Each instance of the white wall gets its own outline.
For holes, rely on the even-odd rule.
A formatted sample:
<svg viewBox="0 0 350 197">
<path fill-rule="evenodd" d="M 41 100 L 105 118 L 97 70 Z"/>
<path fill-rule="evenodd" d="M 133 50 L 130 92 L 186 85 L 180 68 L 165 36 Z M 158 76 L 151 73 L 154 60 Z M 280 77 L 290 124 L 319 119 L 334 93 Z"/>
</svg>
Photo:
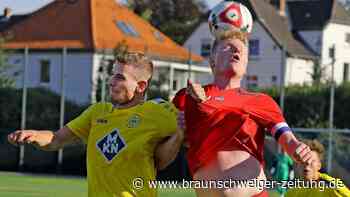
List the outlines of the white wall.
<svg viewBox="0 0 350 197">
<path fill-rule="evenodd" d="M 92 86 L 92 93 L 91 91 L 92 97 L 92 102 L 96 102 L 96 94 L 98 83 L 98 78 L 102 76 L 99 76 L 99 71 L 98 73 L 99 68 L 104 64 L 102 64 L 103 60 L 112 60 L 114 59 L 113 55 L 109 54 L 95 53 L 93 56 L 93 65 L 92 70 L 93 70 L 91 78 Z"/>
<path fill-rule="evenodd" d="M 68 52 L 67 59 L 67 64 L 65 68 L 65 94 L 67 99 L 80 104 L 87 104 L 91 102 L 91 78 L 92 54 L 88 53 Z M 54 92 L 60 94 L 61 92 L 61 75 L 62 57 L 62 53 L 58 52 L 33 52 L 29 51 L 27 74 L 27 87 L 44 87 L 48 88 Z M 40 82 L 40 64 L 41 60 L 50 60 L 50 82 L 45 84 Z M 24 63 L 24 54 L 14 53 L 9 56 L 9 63 L 14 65 L 14 71 L 21 71 Z M 21 88 L 22 86 L 22 77 L 23 71 L 16 78 L 16 87 Z"/>
<path fill-rule="evenodd" d="M 334 43 L 336 47 L 336 52 L 335 75 L 335 81 L 340 84 L 343 80 L 344 63 L 350 63 L 350 44 L 346 43 L 345 41 L 345 37 L 346 33 L 350 33 L 350 26 L 329 23 L 325 28 L 323 32 L 323 36 L 322 57 L 322 63 L 323 65 L 327 65 L 327 73 L 329 78 L 331 75 L 331 69 L 330 63 L 332 62 L 330 58 L 329 57 L 329 49 Z"/>
<path fill-rule="evenodd" d="M 287 57 L 286 75 L 285 77 L 286 85 L 296 84 L 300 84 L 304 83 L 309 85 L 312 84 L 312 79 L 311 75 L 313 72 L 313 65 L 314 65 L 312 61 L 308 60 L 301 59 L 289 57 L 288 59 Z"/>
<path fill-rule="evenodd" d="M 208 39 L 213 41 L 214 39 L 210 32 L 208 23 L 206 22 L 202 22 L 197 28 L 186 41 L 183 46 L 188 49 L 191 49 L 192 52 L 197 54 L 200 55 L 201 55 L 201 49 L 202 39 Z M 206 60 L 203 65 L 207 66 L 208 64 L 208 62 Z"/>
<path fill-rule="evenodd" d="M 272 38 L 258 22 L 254 22 L 254 27 L 250 37 L 250 39 L 258 39 L 260 46 L 259 56 L 251 57 L 250 56 L 247 71 L 247 75 L 252 76 L 258 76 L 258 87 L 268 87 L 274 85 L 278 85 L 280 83 L 281 63 L 282 65 L 281 53 L 281 49 L 277 46 Z M 277 80 L 275 84 L 271 81 L 273 76 L 277 76 Z"/>
</svg>

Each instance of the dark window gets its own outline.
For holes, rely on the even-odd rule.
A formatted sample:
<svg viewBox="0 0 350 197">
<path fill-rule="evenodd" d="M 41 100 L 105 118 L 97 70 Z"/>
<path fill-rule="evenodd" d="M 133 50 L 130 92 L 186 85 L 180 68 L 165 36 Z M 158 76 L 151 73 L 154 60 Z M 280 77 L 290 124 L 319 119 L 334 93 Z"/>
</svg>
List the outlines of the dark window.
<svg viewBox="0 0 350 197">
<path fill-rule="evenodd" d="M 346 33 L 346 38 L 345 39 L 347 40 L 345 40 L 349 45 L 350 43 L 350 33 Z"/>
<path fill-rule="evenodd" d="M 260 45 L 259 40 L 255 39 L 251 40 L 249 40 L 249 55 L 252 56 L 258 56 L 259 54 L 259 52 L 260 48 L 259 43 Z"/>
<path fill-rule="evenodd" d="M 272 83 L 276 84 L 277 80 L 277 76 L 272 76 L 271 81 L 272 79 Z"/>
<path fill-rule="evenodd" d="M 117 21 L 116 23 L 119 29 L 125 34 L 131 36 L 138 37 L 139 35 L 136 31 L 134 27 L 130 24 L 126 23 L 122 21 Z"/>
<path fill-rule="evenodd" d="M 134 26 L 128 23 L 126 25 L 130 32 L 131 32 L 132 36 L 136 37 L 140 36 L 139 35 L 135 29 Z"/>
<path fill-rule="evenodd" d="M 172 89 L 174 91 L 176 91 L 178 87 L 178 82 L 177 84 L 178 81 L 177 80 L 173 80 Z"/>
<path fill-rule="evenodd" d="M 40 82 L 43 83 L 49 83 L 50 81 L 50 61 L 48 60 L 41 60 L 40 63 Z"/>
<path fill-rule="evenodd" d="M 249 75 L 246 77 L 247 81 L 247 85 L 248 89 L 253 88 L 259 87 L 258 86 L 258 76 L 254 75 L 250 75 L 249 77 Z"/>
<path fill-rule="evenodd" d="M 343 82 L 345 82 L 349 81 L 349 63 L 344 63 L 343 78 Z"/>
<path fill-rule="evenodd" d="M 205 57 L 209 57 L 210 56 L 211 44 L 211 39 L 202 39 L 201 42 L 201 56 Z"/>
</svg>

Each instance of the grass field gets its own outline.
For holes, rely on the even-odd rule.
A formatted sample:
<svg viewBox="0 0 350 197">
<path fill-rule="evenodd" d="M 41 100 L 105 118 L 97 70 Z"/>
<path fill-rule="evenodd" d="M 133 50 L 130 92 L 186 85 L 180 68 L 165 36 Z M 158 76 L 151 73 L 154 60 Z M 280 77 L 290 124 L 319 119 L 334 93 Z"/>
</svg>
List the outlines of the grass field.
<svg viewBox="0 0 350 197">
<path fill-rule="evenodd" d="M 36 175 L 16 173 L 6 172 L 0 172 L 0 197 L 87 197 L 87 184 L 86 179 L 73 177 L 50 176 Z M 164 189 L 159 191 L 159 197 L 195 197 L 195 193 L 191 190 L 175 189 Z"/>
<path fill-rule="evenodd" d="M 73 177 L 68 177 L 47 176 L 26 174 L 5 172 L 0 172 L 0 197 L 87 197 L 87 184 L 86 179 Z M 162 197 L 195 197 L 194 191 L 189 190 L 171 189 L 165 190 L 159 190 L 159 196 Z"/>
</svg>

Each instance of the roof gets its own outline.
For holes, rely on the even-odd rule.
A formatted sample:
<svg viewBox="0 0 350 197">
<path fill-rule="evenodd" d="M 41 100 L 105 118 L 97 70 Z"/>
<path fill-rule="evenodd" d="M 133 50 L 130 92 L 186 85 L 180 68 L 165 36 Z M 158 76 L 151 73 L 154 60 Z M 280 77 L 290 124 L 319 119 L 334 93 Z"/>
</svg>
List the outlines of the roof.
<svg viewBox="0 0 350 197">
<path fill-rule="evenodd" d="M 258 0 L 239 0 L 244 4 L 252 11 L 253 18 L 261 24 L 270 35 L 275 42 L 282 48 L 283 44 L 286 47 L 287 55 L 297 57 L 308 59 L 315 59 L 316 54 L 311 51 L 300 41 L 295 37 L 291 31 L 289 26 L 290 26 L 289 22 L 287 18 L 280 15 L 278 10 L 272 5 L 266 1 Z"/>
<path fill-rule="evenodd" d="M 33 49 L 56 49 L 65 47 L 73 49 L 90 50 L 96 51 L 115 48 L 117 44 L 125 41 L 130 51 L 145 51 L 152 57 L 163 60 L 182 61 L 187 61 L 189 56 L 189 51 L 177 44 L 154 27 L 127 8 L 119 4 L 114 0 L 57 0 L 34 12 L 28 17 L 14 24 L 8 28 L 2 30 L 2 34 L 10 34 L 12 39 L 6 43 L 5 47 L 12 49 L 21 49 L 27 47 Z M 203 60 L 201 56 L 192 54 L 192 61 L 199 62 Z"/>
<path fill-rule="evenodd" d="M 0 15 L 0 31 L 2 31 L 14 24 L 22 20 L 28 16 L 30 15 L 12 15 L 11 17 L 7 18 L 6 17 L 2 15 L 1 17 Z"/>
<path fill-rule="evenodd" d="M 299 0 L 295 0 L 293 1 L 289 1 L 288 4 L 289 12 L 292 24 L 294 30 L 322 30 L 326 24 L 330 22 L 339 24 L 350 25 L 350 17 L 344 7 L 338 1 L 334 0 L 315 0 L 311 1 Z"/>
</svg>

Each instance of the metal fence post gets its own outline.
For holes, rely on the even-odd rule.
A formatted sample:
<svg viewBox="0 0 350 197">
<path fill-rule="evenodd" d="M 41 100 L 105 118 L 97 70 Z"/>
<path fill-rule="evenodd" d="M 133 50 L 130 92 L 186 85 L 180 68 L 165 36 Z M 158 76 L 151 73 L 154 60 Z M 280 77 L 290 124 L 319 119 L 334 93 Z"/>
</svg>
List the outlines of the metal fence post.
<svg viewBox="0 0 350 197">
<path fill-rule="evenodd" d="M 28 47 L 25 47 L 24 52 L 24 57 L 23 72 L 23 76 L 22 81 L 23 79 L 22 90 L 22 100 L 21 125 L 21 130 L 24 130 L 26 127 L 26 114 L 27 96 L 27 84 L 26 86 L 27 79 L 27 75 L 28 59 L 29 51 Z M 18 166 L 20 171 L 22 171 L 23 170 L 24 160 L 25 147 L 24 145 L 20 145 L 19 156 L 19 161 Z"/>
</svg>

